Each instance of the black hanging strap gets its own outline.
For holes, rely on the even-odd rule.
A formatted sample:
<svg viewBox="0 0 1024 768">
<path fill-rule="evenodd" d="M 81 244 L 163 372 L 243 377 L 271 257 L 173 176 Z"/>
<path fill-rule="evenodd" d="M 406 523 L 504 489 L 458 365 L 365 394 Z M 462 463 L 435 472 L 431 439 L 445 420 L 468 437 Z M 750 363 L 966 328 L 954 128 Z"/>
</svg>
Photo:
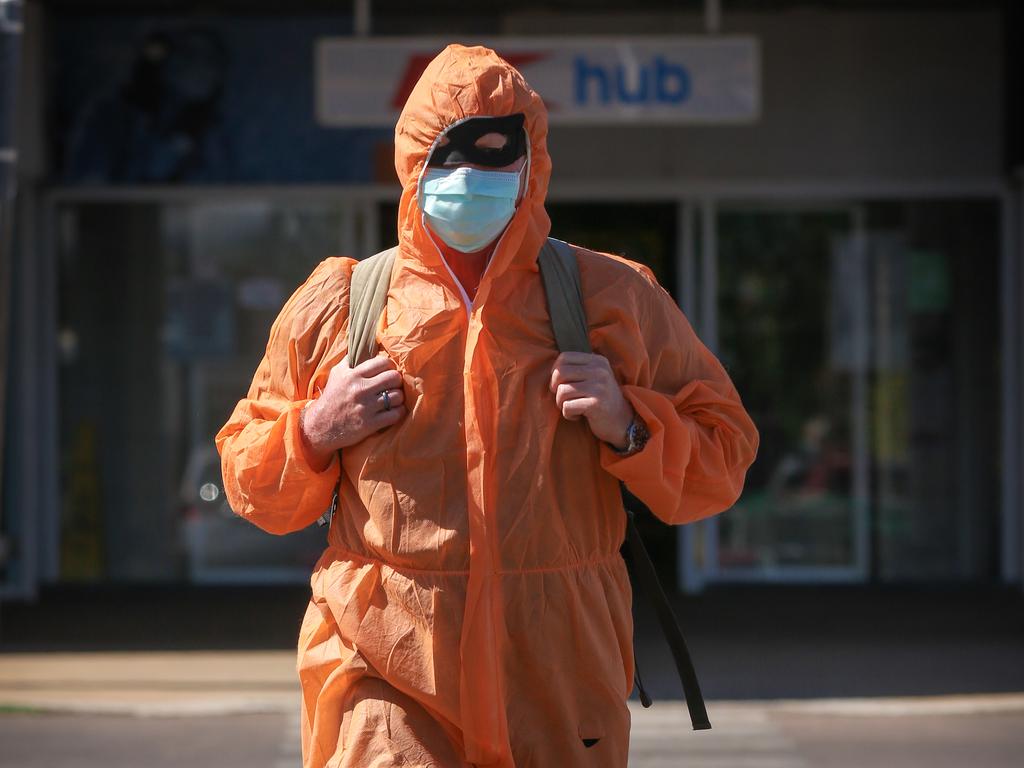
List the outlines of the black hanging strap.
<svg viewBox="0 0 1024 768">
<path fill-rule="evenodd" d="M 658 578 L 652 562 L 636 526 L 633 511 L 627 508 L 627 530 L 626 541 L 630 551 L 634 577 L 638 580 L 641 591 L 645 592 L 654 605 L 663 633 L 670 648 L 685 694 L 687 705 L 694 731 L 711 728 L 701 691 L 689 652 L 680 627 Z M 645 698 L 650 699 L 640 685 L 641 702 Z"/>
</svg>

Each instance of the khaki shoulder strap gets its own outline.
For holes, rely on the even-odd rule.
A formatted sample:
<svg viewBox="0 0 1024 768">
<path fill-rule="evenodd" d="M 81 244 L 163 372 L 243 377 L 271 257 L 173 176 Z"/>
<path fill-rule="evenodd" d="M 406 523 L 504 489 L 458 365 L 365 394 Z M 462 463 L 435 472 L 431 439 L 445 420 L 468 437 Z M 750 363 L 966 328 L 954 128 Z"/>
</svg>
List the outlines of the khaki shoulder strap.
<svg viewBox="0 0 1024 768">
<path fill-rule="evenodd" d="M 537 257 L 547 300 L 550 318 L 556 342 L 560 351 L 591 352 L 589 341 L 577 260 L 573 248 L 561 240 L 548 237 Z M 349 349 L 348 360 L 352 368 L 376 354 L 376 329 L 383 310 L 398 249 L 395 247 L 381 252 L 362 261 L 354 268 L 350 285 Z"/>
<path fill-rule="evenodd" d="M 376 332 L 384 307 L 398 250 L 397 246 L 369 257 L 358 263 L 353 270 L 350 287 L 350 303 L 348 337 L 348 366 L 353 367 L 373 357 L 377 352 Z"/>
<path fill-rule="evenodd" d="M 557 345 L 560 351 L 591 352 L 581 286 L 578 264 L 574 250 L 568 243 L 549 237 L 537 257 L 548 305 L 550 319 Z"/>
</svg>

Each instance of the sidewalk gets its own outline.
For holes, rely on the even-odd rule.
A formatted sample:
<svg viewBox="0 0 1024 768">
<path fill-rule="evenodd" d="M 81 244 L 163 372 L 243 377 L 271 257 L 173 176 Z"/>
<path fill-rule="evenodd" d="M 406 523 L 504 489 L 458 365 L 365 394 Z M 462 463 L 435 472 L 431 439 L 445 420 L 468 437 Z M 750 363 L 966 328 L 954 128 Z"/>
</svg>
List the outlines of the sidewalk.
<svg viewBox="0 0 1024 768">
<path fill-rule="evenodd" d="M 74 653 L 17 653 L 0 655 L 0 710 L 60 713 L 115 714 L 141 716 L 186 716 L 291 713 L 299 708 L 299 690 L 294 668 L 294 653 L 284 651 L 158 652 L 114 652 Z"/>
<path fill-rule="evenodd" d="M 650 710 L 631 700 L 630 768 L 861 768 L 866 764 L 898 768 L 1010 768 L 1018 765 L 1024 745 L 1024 598 L 1012 591 L 959 589 L 729 588 L 677 599 L 677 608 L 696 664 L 713 729 L 693 732 L 669 655 L 652 618 L 641 605 L 635 635 L 646 686 L 656 699 Z M 305 590 L 130 590 L 48 595 L 36 606 L 5 606 L 0 656 L 0 768 L 136 768 L 141 753 L 152 768 L 215 764 L 224 768 L 295 768 L 300 762 L 299 695 L 294 668 L 294 638 L 306 599 Z"/>
<path fill-rule="evenodd" d="M 292 652 L 114 652 L 103 653 L 0 654 L 0 768 L 47 768 L 58 765 L 80 768 L 137 768 L 141 754 L 150 768 L 215 765 L 225 768 L 297 768 L 301 762 L 298 689 L 292 672 Z M 630 768 L 858 768 L 868 764 L 896 768 L 1010 768 L 1017 766 L 1024 743 L 1024 693 L 951 696 L 781 700 L 706 701 L 713 729 L 692 732 L 684 703 L 662 699 L 647 711 L 631 700 Z"/>
<path fill-rule="evenodd" d="M 255 714 L 293 714 L 299 707 L 299 692 L 291 651 L 182 652 L 136 652 L 13 654 L 0 655 L 0 711 L 127 715 L 145 717 L 182 717 Z M 932 716 L 1024 711 L 1024 693 L 978 693 L 940 696 L 746 700 L 708 700 L 709 715 L 733 719 L 743 710 L 857 717 Z M 630 701 L 638 721 L 668 719 L 677 725 L 687 721 L 685 706 L 679 701 L 659 701 L 648 713 L 635 701 Z"/>
<path fill-rule="evenodd" d="M 954 713 L 960 711 L 1018 711 L 1024 692 L 1024 596 L 1007 589 L 731 587 L 677 599 L 677 608 L 709 707 L 743 705 L 847 714 Z M 212 590 L 178 589 L 65 593 L 47 596 L 35 606 L 4 606 L 0 653 L 0 707 L 51 711 L 167 715 L 289 712 L 298 706 L 293 643 L 306 599 L 305 589 Z M 654 619 L 640 603 L 636 623 L 636 645 L 645 684 L 659 709 L 681 698 L 681 687 Z"/>
</svg>

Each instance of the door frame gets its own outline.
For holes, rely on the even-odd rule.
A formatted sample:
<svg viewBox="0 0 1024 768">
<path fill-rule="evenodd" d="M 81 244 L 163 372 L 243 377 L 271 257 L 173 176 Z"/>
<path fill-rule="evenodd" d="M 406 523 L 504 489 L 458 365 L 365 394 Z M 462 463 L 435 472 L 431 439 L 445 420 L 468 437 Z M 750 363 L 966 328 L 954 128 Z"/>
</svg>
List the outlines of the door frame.
<svg viewBox="0 0 1024 768">
<path fill-rule="evenodd" d="M 848 216 L 853 253 L 860 263 L 863 279 L 857 286 L 856 306 L 860 309 L 855 323 L 854 354 L 859 364 L 853 373 L 850 401 L 852 475 L 851 492 L 851 536 L 854 552 L 853 563 L 841 566 L 792 565 L 769 568 L 755 567 L 722 569 L 718 560 L 719 515 L 696 523 L 701 531 L 704 556 L 700 574 L 687 573 L 688 578 L 700 577 L 701 582 L 821 583 L 850 583 L 867 581 L 870 563 L 870 466 L 868 422 L 868 338 L 870 317 L 867 311 L 867 276 L 862 272 L 866 264 L 866 218 L 863 203 L 845 199 L 803 201 L 779 199 L 775 200 L 736 200 L 721 198 L 707 201 L 702 206 L 702 229 L 703 236 L 700 328 L 704 343 L 718 355 L 720 351 L 718 332 L 718 217 L 720 213 L 733 211 L 771 213 L 833 213 Z"/>
</svg>

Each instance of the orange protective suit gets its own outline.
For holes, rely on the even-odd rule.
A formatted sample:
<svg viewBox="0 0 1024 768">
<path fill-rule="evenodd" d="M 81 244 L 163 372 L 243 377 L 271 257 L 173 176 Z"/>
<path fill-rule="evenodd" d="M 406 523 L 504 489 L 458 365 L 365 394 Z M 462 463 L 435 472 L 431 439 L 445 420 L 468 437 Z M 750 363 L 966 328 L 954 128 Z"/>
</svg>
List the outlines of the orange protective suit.
<svg viewBox="0 0 1024 768">
<path fill-rule="evenodd" d="M 648 425 L 652 437 L 642 452 L 623 458 L 593 436 L 585 422 L 562 419 L 548 384 L 556 352 L 536 258 L 551 223 L 543 207 L 550 174 L 545 106 L 516 70 L 489 49 L 450 46 L 429 65 L 408 100 L 396 128 L 396 168 L 403 187 L 397 228 L 401 247 L 377 337 L 403 375 L 409 413 L 402 421 L 350 448 L 318 472 L 300 440 L 298 412 L 325 385 L 330 369 L 345 357 L 351 258 L 327 258 L 289 300 L 272 327 L 268 347 L 248 393 L 216 437 L 228 499 L 237 513 L 278 535 L 308 526 L 327 508 L 341 471 L 341 501 L 311 581 L 312 597 L 298 637 L 298 670 L 303 692 L 302 731 L 304 766 L 536 768 L 626 765 L 630 719 L 626 701 L 633 686 L 631 588 L 621 555 L 625 520 L 618 485 L 620 479 L 667 523 L 686 523 L 717 513 L 736 501 L 759 438 L 728 376 L 648 269 L 619 257 L 577 249 L 593 350 L 608 358 L 627 398 Z M 526 194 L 493 254 L 471 307 L 467 305 L 423 225 L 416 184 L 434 140 L 464 116 L 525 114 L 530 148 Z"/>
</svg>

